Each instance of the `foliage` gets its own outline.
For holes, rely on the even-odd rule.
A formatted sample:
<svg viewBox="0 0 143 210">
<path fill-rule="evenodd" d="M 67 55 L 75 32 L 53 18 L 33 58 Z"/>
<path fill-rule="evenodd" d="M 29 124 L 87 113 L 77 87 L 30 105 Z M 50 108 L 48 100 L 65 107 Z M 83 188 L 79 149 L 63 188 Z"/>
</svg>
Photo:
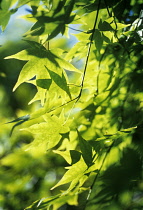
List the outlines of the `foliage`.
<svg viewBox="0 0 143 210">
<path fill-rule="evenodd" d="M 4 63 L 11 60 L 14 64 L 18 59 L 22 67 L 13 91 L 23 91 L 27 87 L 28 94 L 32 91 L 36 93 L 28 102 L 31 106 L 28 111 L 23 108 L 16 119 L 6 120 L 2 114 L 3 122 L 8 124 L 2 125 L 6 134 L 11 127 L 11 149 L 3 149 L 0 174 L 1 180 L 0 186 L 2 206 L 3 209 L 59 209 L 105 209 L 142 209 L 143 205 L 142 152 L 143 147 L 142 140 L 142 121 L 143 115 L 142 90 L 143 62 L 142 39 L 140 35 L 142 20 L 139 16 L 141 1 L 133 1 L 79 0 L 36 0 L 2 1 L 1 6 L 0 24 L 4 31 L 11 15 L 24 5 L 30 5 L 29 14 L 22 17 L 33 22 L 32 26 L 23 36 L 25 43 L 22 50 L 5 56 Z M 71 31 L 76 34 L 72 34 L 78 41 L 72 46 L 66 44 L 71 38 Z M 1 132 L 1 138 L 8 138 L 8 135 Z M 64 41 L 60 46 L 61 34 Z M 132 10 L 133 15 L 129 15 Z"/>
</svg>

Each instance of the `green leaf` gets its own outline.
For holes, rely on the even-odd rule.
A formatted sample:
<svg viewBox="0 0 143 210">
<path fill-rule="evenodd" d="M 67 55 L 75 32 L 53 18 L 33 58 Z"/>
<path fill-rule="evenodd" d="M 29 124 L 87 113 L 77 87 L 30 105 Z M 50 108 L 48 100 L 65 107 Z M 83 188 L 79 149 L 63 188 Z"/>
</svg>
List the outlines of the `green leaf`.
<svg viewBox="0 0 143 210">
<path fill-rule="evenodd" d="M 64 1 L 58 1 L 54 2 L 56 3 L 52 2 L 52 6 L 50 10 L 50 11 L 46 12 L 48 11 L 44 8 L 42 9 L 41 14 L 36 14 L 35 17 L 37 20 L 37 21 L 28 33 L 25 34 L 26 36 L 29 35 L 35 36 L 40 35 L 48 35 L 48 40 L 50 40 L 55 37 L 61 32 L 63 34 L 65 30 L 65 25 L 68 19 L 70 18 L 66 17 L 66 16 L 64 8 Z"/>
<path fill-rule="evenodd" d="M 18 3 L 18 7 L 20 7 L 27 4 L 33 5 L 34 4 L 35 5 L 39 5 L 40 1 L 41 0 L 19 0 Z"/>
<path fill-rule="evenodd" d="M 29 42 L 32 44 L 33 48 L 27 49 L 20 52 L 14 55 L 9 56 L 4 59 L 9 59 L 13 58 L 23 60 L 29 60 L 24 66 L 21 71 L 17 82 L 13 90 L 15 90 L 18 86 L 24 82 L 26 82 L 35 76 L 39 78 L 37 79 L 42 79 L 44 78 L 40 78 L 41 71 L 44 71 L 45 67 L 46 66 L 49 70 L 54 72 L 57 74 L 61 74 L 62 70 L 63 69 L 71 71 L 80 72 L 79 70 L 78 70 L 71 64 L 59 56 L 59 51 L 61 55 L 61 50 L 58 49 L 50 50 L 47 51 L 41 44 L 34 42 Z M 64 89 L 65 87 L 65 80 L 63 75 L 62 77 L 62 81 L 64 81 Z M 48 73 L 47 71 L 47 76 L 45 75 L 47 78 L 48 80 Z M 68 88 L 66 88 L 67 93 L 68 92 Z M 39 70 L 40 68 L 40 72 Z"/>
<path fill-rule="evenodd" d="M 52 186 L 52 190 L 57 187 L 61 185 L 62 185 L 66 184 L 70 182 L 76 182 L 80 180 L 84 174 L 87 168 L 87 166 L 84 161 L 82 157 L 81 158 L 81 159 L 76 163 L 69 167 L 67 168 L 69 169 L 64 175 L 60 181 L 53 187 Z"/>
<path fill-rule="evenodd" d="M 0 24 L 2 27 L 2 31 L 4 31 L 10 19 L 11 15 L 17 11 L 17 9 L 10 9 L 16 1 L 17 0 L 2 0 L 1 4 L 0 15 Z"/>
<path fill-rule="evenodd" d="M 67 162 L 67 163 L 71 164 L 71 160 L 70 153 L 69 151 L 65 151 L 53 150 L 53 152 L 62 156 Z"/>
<path fill-rule="evenodd" d="M 57 51 L 57 49 L 53 49 L 55 50 L 52 50 L 53 55 L 55 55 L 55 59 L 59 65 L 60 66 L 64 69 L 70 71 L 76 72 L 81 74 L 81 71 L 80 71 L 76 68 L 70 63 L 68 62 L 63 58 L 58 56 Z"/>
<path fill-rule="evenodd" d="M 65 77 L 62 71 L 62 75 L 60 75 L 54 72 L 47 69 L 49 73 L 52 80 L 62 89 L 68 94 L 71 99 L 71 96 L 69 88 L 67 84 L 67 82 Z"/>
<path fill-rule="evenodd" d="M 96 47 L 99 52 L 100 52 L 101 49 L 103 44 L 103 39 L 101 34 L 99 30 L 97 29 L 95 29 L 94 36 L 95 47 Z"/>
<path fill-rule="evenodd" d="M 31 48 L 24 50 L 23 50 L 13 55 L 5 57 L 5 59 L 14 59 L 12 58 L 20 60 L 27 61 L 34 58 L 37 54 L 37 58 L 38 56 L 38 55 L 36 51 L 34 50 L 36 49 L 32 49 Z M 35 53 L 35 56 L 34 55 Z"/>
<path fill-rule="evenodd" d="M 111 25 L 110 23 L 109 25 L 109 23 L 105 21 L 103 22 L 100 20 L 98 27 L 99 30 L 102 31 L 113 31 L 113 29 Z"/>
<path fill-rule="evenodd" d="M 61 155 L 68 163 L 73 165 L 74 164 L 80 160 L 81 154 L 81 153 L 75 150 L 63 151 L 54 150 L 54 153 Z"/>
<path fill-rule="evenodd" d="M 31 205 L 26 208 L 25 209 L 25 210 L 30 209 L 41 209 L 45 207 L 49 207 L 48 206 L 51 202 L 56 200 L 56 199 L 60 197 L 60 194 L 57 195 L 48 197 L 49 198 L 43 198 L 32 203 L 32 205 Z"/>
<path fill-rule="evenodd" d="M 116 30 L 120 30 L 127 27 L 131 25 L 132 24 L 128 24 L 116 23 L 117 24 L 113 23 L 112 22 L 111 27 Z"/>
<path fill-rule="evenodd" d="M 66 60 L 72 61 L 73 59 L 78 57 L 79 60 L 81 58 L 82 59 L 85 55 L 87 51 L 87 47 L 86 46 L 88 41 L 87 40 L 82 42 L 77 42 L 68 52 L 65 57 L 65 61 Z"/>
<path fill-rule="evenodd" d="M 71 192 L 67 194 L 65 193 L 58 194 L 54 196 L 50 196 L 46 198 L 43 198 L 34 202 L 34 203 L 25 209 L 25 210 L 32 209 L 45 209 L 43 210 L 47 209 L 50 209 L 52 205 L 53 209 L 54 210 L 59 209 L 60 207 L 66 203 L 70 203 L 69 204 L 77 206 L 78 204 L 78 200 L 77 202 L 78 196 L 78 192 L 74 191 L 76 192 Z"/>
<path fill-rule="evenodd" d="M 107 43 L 108 43 L 112 42 L 110 41 L 110 37 L 106 36 L 106 32 L 102 32 L 102 36 L 103 40 Z M 107 31 L 107 33 L 108 33 L 108 32 Z"/>
<path fill-rule="evenodd" d="M 50 86 L 52 82 L 52 80 L 50 79 L 37 79 L 36 82 L 37 86 L 41 87 L 41 88 L 49 90 Z"/>
<path fill-rule="evenodd" d="M 4 31 L 9 21 L 11 14 L 9 11 L 1 11 L 0 9 L 0 24 L 2 27 L 2 31 Z"/>
<path fill-rule="evenodd" d="M 71 163 L 72 165 L 79 161 L 81 157 L 81 153 L 75 150 L 70 150 L 71 161 L 73 161 Z"/>
<path fill-rule="evenodd" d="M 89 141 L 84 140 L 80 134 L 78 131 L 78 133 L 79 143 L 82 155 L 83 158 L 88 167 L 92 165 L 92 148 L 90 143 L 87 142 Z"/>
<path fill-rule="evenodd" d="M 61 134 L 69 131 L 69 128 L 65 125 L 63 120 L 54 115 L 52 116 L 48 115 L 50 114 L 46 114 L 43 116 L 46 122 L 38 123 L 40 124 L 35 124 L 27 128 L 23 129 L 26 130 L 32 133 L 35 137 L 34 141 L 29 145 L 28 145 L 27 149 L 35 149 L 39 147 L 43 148 L 43 152 L 44 151 L 48 150 L 52 148 L 58 144 L 61 138 Z"/>
<path fill-rule="evenodd" d="M 7 10 L 11 8 L 17 1 L 18 0 L 2 0 L 0 4 L 1 4 L 2 11 L 3 10 Z"/>
<path fill-rule="evenodd" d="M 73 7 L 75 3 L 75 0 L 67 0 L 65 4 L 65 10 L 66 18 L 65 16 L 66 20 L 70 15 L 72 11 Z"/>
<path fill-rule="evenodd" d="M 48 37 L 48 41 L 52 39 L 58 35 L 61 31 L 64 33 L 65 29 L 64 25 L 62 24 L 59 25 L 58 24 L 54 30 L 53 30 L 52 31 Z M 49 30 L 45 30 L 45 33 L 49 33 Z M 52 24 L 51 23 L 51 25 L 52 25 Z M 53 29 L 53 26 L 52 28 Z"/>
<path fill-rule="evenodd" d="M 33 59 L 26 63 L 22 69 L 19 76 L 18 80 L 13 89 L 13 91 L 15 91 L 19 85 L 23 83 L 28 81 L 29 80 L 33 78 L 33 77 L 38 75 L 39 69 L 43 70 L 42 69 L 43 66 L 42 65 L 43 61 L 45 64 L 46 60 L 47 59 L 43 59 L 33 58 Z"/>
</svg>

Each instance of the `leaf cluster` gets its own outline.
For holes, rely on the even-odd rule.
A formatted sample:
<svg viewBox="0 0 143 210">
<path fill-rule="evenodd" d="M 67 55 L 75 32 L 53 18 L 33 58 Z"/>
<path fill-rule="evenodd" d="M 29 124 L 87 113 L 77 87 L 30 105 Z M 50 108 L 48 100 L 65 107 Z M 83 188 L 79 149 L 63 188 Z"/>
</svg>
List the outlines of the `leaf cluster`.
<svg viewBox="0 0 143 210">
<path fill-rule="evenodd" d="M 38 104 L 38 108 L 31 112 L 10 122 L 15 123 L 12 128 L 12 133 L 14 133 L 17 126 L 21 125 L 20 130 L 32 136 L 32 140 L 22 146 L 19 150 L 7 155 L 2 158 L 2 166 L 16 169 L 17 171 L 24 167 L 32 167 L 32 175 L 27 173 L 25 180 L 23 175 L 22 180 L 23 186 L 30 178 L 30 176 L 34 177 L 36 163 L 38 156 L 42 158 L 43 169 L 38 175 L 38 180 L 39 186 L 43 186 L 46 167 L 45 152 L 52 163 L 52 158 L 62 157 L 66 166 L 62 176 L 54 182 L 54 186 L 50 186 L 54 195 L 44 195 L 40 192 L 36 199 L 26 206 L 25 209 L 71 209 L 69 208 L 90 210 L 95 209 L 141 209 L 143 205 L 142 200 L 143 185 L 142 174 L 142 116 L 143 118 L 142 87 L 143 66 L 142 57 L 142 39 L 137 32 L 140 30 L 140 25 L 133 28 L 133 24 L 127 22 L 130 10 L 135 11 L 132 19 L 136 17 L 136 12 L 140 6 L 140 2 L 128 1 L 113 1 L 100 0 L 96 1 L 90 0 L 85 1 L 81 0 L 77 0 L 21 1 L 1 1 L 1 10 L 0 23 L 4 31 L 9 20 L 11 12 L 15 11 L 21 6 L 26 4 L 30 5 L 30 13 L 23 18 L 33 21 L 33 26 L 24 35 L 24 39 L 28 45 L 25 49 L 12 55 L 5 57 L 5 59 L 16 59 L 21 61 L 25 61 L 13 90 L 20 89 L 24 83 L 31 84 L 37 89 L 35 95 L 29 102 L 29 104 Z M 73 36 L 78 40 L 72 47 L 60 48 L 53 44 L 61 35 L 67 40 L 71 38 L 70 33 L 72 29 L 75 33 Z M 11 6 L 16 3 L 15 9 L 11 9 Z M 15 161 L 18 157 L 20 161 Z M 12 189 L 10 193 L 15 193 Z"/>
</svg>

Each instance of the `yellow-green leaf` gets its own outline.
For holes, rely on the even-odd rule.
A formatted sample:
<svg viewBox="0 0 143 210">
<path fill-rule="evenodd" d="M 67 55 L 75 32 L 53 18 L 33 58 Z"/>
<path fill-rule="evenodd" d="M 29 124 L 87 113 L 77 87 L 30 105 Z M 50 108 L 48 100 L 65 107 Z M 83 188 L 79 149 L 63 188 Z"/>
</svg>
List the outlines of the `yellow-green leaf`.
<svg viewBox="0 0 143 210">
<path fill-rule="evenodd" d="M 62 185 L 66 184 L 75 180 L 75 179 L 79 181 L 82 177 L 83 175 L 84 177 L 84 174 L 87 168 L 87 166 L 84 161 L 82 157 L 81 158 L 77 163 L 76 163 L 69 167 L 67 168 L 69 169 L 64 175 L 60 181 L 51 189 L 53 189 L 61 185 Z"/>
<path fill-rule="evenodd" d="M 28 128 L 25 129 L 33 134 L 35 138 L 33 142 L 28 146 L 28 149 L 33 149 L 37 147 L 43 147 L 43 151 L 45 151 L 52 148 L 58 144 L 61 138 L 61 134 L 69 131 L 69 128 L 65 125 L 63 120 L 62 120 L 56 116 L 55 115 L 51 116 L 48 114 L 43 115 L 45 122 L 40 123 L 36 124 L 33 125 Z"/>
</svg>

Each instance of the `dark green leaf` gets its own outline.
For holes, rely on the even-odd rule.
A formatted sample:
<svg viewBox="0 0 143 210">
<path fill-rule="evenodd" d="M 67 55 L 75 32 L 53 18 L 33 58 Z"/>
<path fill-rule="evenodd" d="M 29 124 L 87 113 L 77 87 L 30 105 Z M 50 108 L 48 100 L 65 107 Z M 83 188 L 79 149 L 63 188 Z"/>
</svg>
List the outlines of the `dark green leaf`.
<svg viewBox="0 0 143 210">
<path fill-rule="evenodd" d="M 49 89 L 52 82 L 52 80 L 50 79 L 37 79 L 36 82 L 37 86 L 41 87 L 41 88 L 49 90 L 47 89 Z"/>
<path fill-rule="evenodd" d="M 90 143 L 87 142 L 89 141 L 84 140 L 78 131 L 77 130 L 78 133 L 79 143 L 82 155 L 83 158 L 88 167 L 92 165 L 92 148 Z"/>
<path fill-rule="evenodd" d="M 103 22 L 100 20 L 98 27 L 99 30 L 102 31 L 113 31 L 113 29 L 109 23 L 105 21 Z"/>
<path fill-rule="evenodd" d="M 97 29 L 95 29 L 94 36 L 94 40 L 96 49 L 100 52 L 101 48 L 102 48 L 103 40 L 102 36 L 99 30 Z"/>
<path fill-rule="evenodd" d="M 70 150 L 70 154 L 72 162 L 71 164 L 73 165 L 74 164 L 80 160 L 81 154 L 81 153 L 75 150 Z"/>
<path fill-rule="evenodd" d="M 52 80 L 62 89 L 68 94 L 71 99 L 71 93 L 70 95 L 69 87 L 68 87 L 66 79 L 62 71 L 62 75 L 61 76 L 58 74 L 50 70 L 46 67 L 49 73 Z"/>
</svg>

